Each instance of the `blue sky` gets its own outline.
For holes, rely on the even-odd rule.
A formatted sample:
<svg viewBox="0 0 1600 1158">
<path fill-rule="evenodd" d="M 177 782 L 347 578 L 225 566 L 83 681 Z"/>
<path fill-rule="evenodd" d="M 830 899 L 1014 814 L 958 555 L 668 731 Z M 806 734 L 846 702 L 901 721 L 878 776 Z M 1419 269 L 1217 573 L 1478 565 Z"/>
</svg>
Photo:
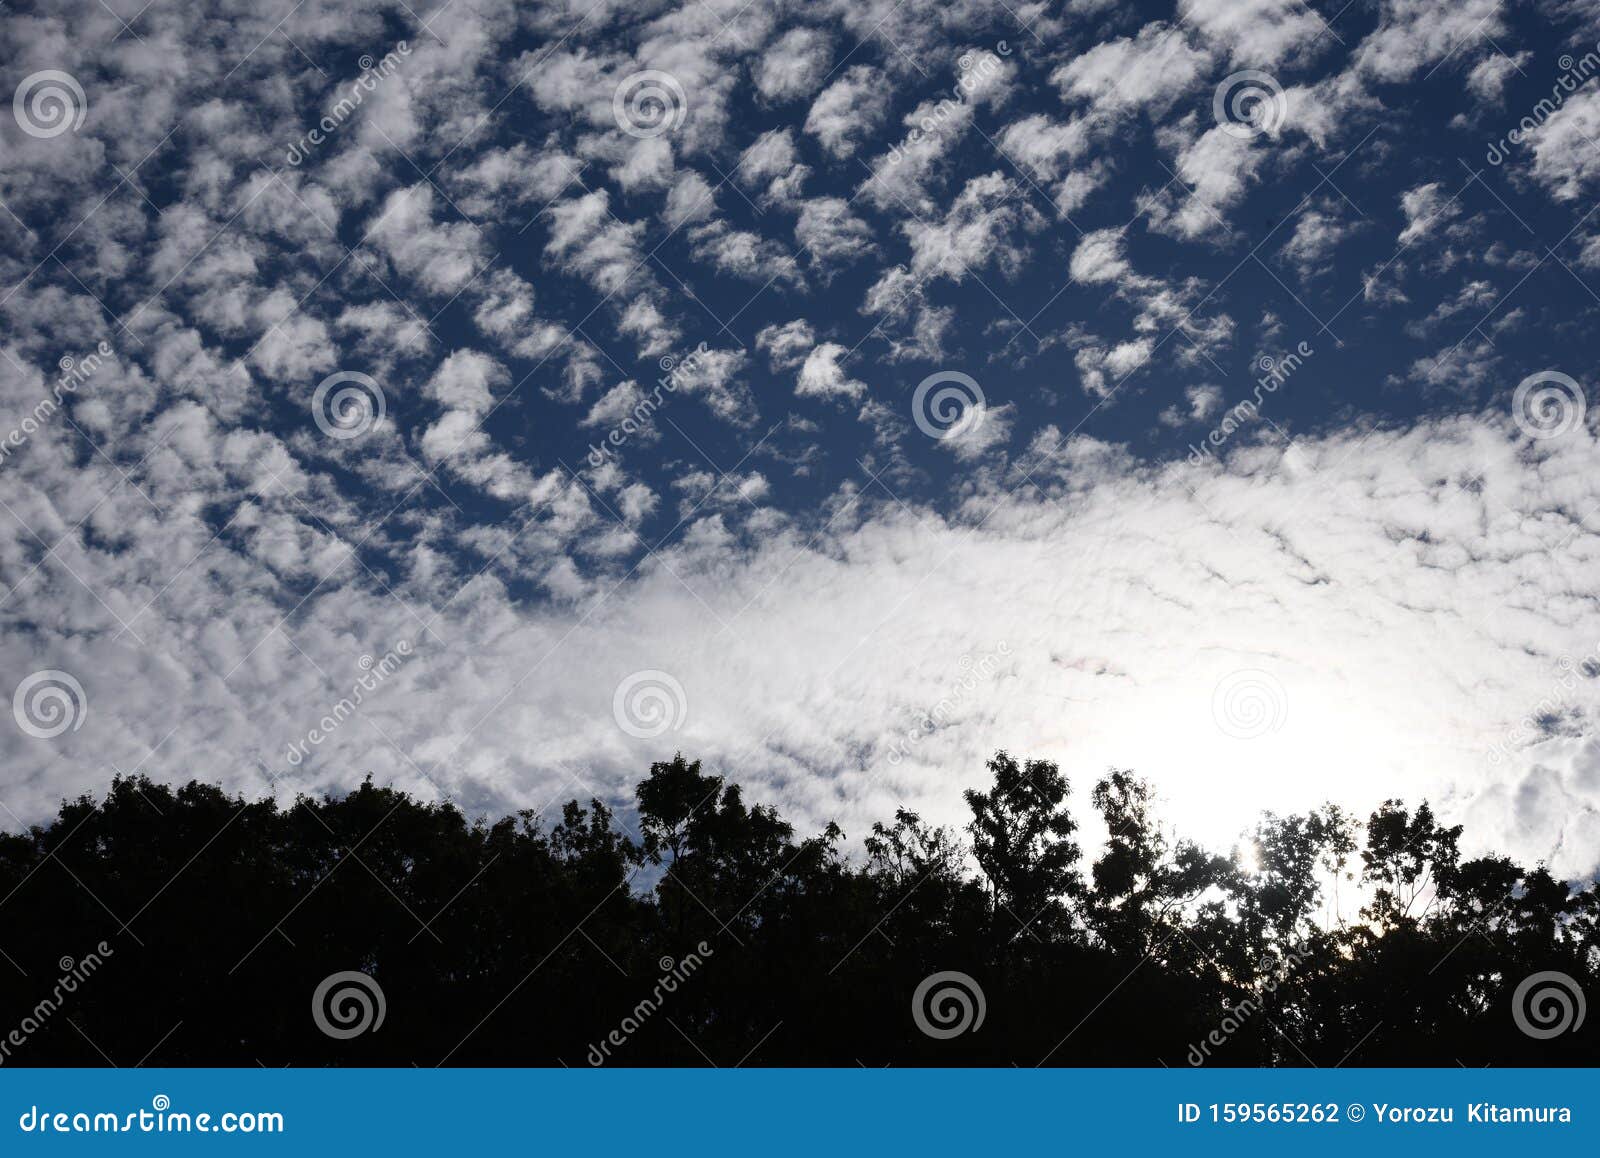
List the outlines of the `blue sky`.
<svg viewBox="0 0 1600 1158">
<path fill-rule="evenodd" d="M 0 648 L 15 687 L 59 689 L 64 730 L 19 693 L 0 792 L 15 825 L 122 769 L 217 778 L 246 791 L 348 786 L 366 772 L 480 811 L 623 793 L 648 762 L 683 747 L 808 821 L 873 819 L 903 802 L 944 819 L 995 746 L 1058 759 L 1081 781 L 1117 761 L 1155 778 L 1180 821 L 1225 842 L 1258 810 L 1426 791 L 1495 842 L 1587 872 L 1600 829 L 1590 658 L 1600 647 L 1592 386 L 1600 271 L 1600 20 L 1590 4 L 1485 0 L 866 3 L 281 3 L 193 8 L 115 1 L 7 5 L 0 80 L 15 99 L 0 128 L 0 434 L 15 430 L 0 468 Z"/>
</svg>

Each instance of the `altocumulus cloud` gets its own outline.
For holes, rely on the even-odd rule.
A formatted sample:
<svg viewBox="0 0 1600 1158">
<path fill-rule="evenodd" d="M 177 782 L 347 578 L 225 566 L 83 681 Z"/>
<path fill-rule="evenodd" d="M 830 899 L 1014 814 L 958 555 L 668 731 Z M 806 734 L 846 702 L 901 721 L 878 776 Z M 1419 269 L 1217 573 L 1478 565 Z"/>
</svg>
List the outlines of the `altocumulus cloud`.
<svg viewBox="0 0 1600 1158">
<path fill-rule="evenodd" d="M 0 460 L 0 654 L 13 691 L 72 716 L 0 729 L 0 806 L 21 827 L 121 770 L 278 793 L 350 787 L 366 774 L 482 812 L 625 794 L 652 761 L 683 749 L 810 826 L 838 818 L 854 838 L 901 803 L 948 822 L 995 747 L 1060 761 L 1081 788 L 1113 764 L 1153 778 L 1183 829 L 1222 845 L 1261 810 L 1428 795 L 1476 841 L 1575 875 L 1599 868 L 1597 444 L 1570 372 L 1595 364 L 1593 201 L 1598 48 L 1575 5 L 1393 0 L 1321 16 L 1295 1 L 1148 5 L 700 0 L 633 5 L 534 3 L 152 5 L 123 15 L 77 0 L 37 0 L 0 42 L 0 433 L 20 431 Z M 966 409 L 933 425 L 913 405 L 925 382 L 967 382 Z M 1525 380 L 1560 411 L 1549 430 L 1511 415 Z M 1238 406 L 1288 350 L 1305 355 L 1243 422 Z M 1201 461 L 1184 451 L 1227 421 L 1226 443 Z"/>
<path fill-rule="evenodd" d="M 332 578 L 298 616 L 271 598 L 275 574 L 322 556 L 318 540 L 216 547 L 123 632 L 108 613 L 131 619 L 142 601 L 116 597 L 103 609 L 89 591 L 129 592 L 164 559 L 191 556 L 200 530 L 136 513 L 145 500 L 122 493 L 107 502 L 133 526 L 108 550 L 82 547 L 11 593 L 13 613 L 32 630 L 6 634 L 6 671 L 58 668 L 78 675 L 93 707 L 80 730 L 51 741 L 5 732 L 6 804 L 17 816 L 39 817 L 62 795 L 101 786 L 111 763 L 173 778 L 203 772 L 245 791 L 298 788 L 344 786 L 365 773 L 476 808 L 541 807 L 572 794 L 617 795 L 674 747 L 705 758 L 805 820 L 860 824 L 902 803 L 954 820 L 959 794 L 997 743 L 1061 760 L 1082 781 L 1115 763 L 1152 776 L 1187 827 L 1218 841 L 1232 837 L 1260 808 L 1292 809 L 1330 798 L 1361 807 L 1392 794 L 1431 795 L 1478 840 L 1577 874 L 1596 867 L 1600 768 L 1592 739 L 1599 700 L 1580 665 L 1600 647 L 1593 560 L 1600 538 L 1580 517 L 1600 506 L 1599 446 L 1589 429 L 1534 443 L 1499 416 L 1463 416 L 1411 426 L 1244 447 L 1220 464 L 1148 463 L 1108 444 L 1046 432 L 1017 464 L 981 480 L 960 509 L 947 514 L 859 494 L 843 501 L 826 527 L 784 527 L 751 550 L 711 538 L 666 549 L 619 585 L 587 587 L 568 603 L 522 602 L 486 578 L 437 606 L 420 583 L 384 590 L 374 577 L 330 557 Z M 659 734 L 636 738 L 611 713 L 616 686 L 639 670 L 669 672 L 683 688 Z M 333 708 L 366 666 L 405 639 L 415 651 L 297 768 L 283 752 Z M 6 479 L 6 503 L 38 512 L 45 499 Z M 187 470 L 177 465 L 153 502 L 177 498 Z"/>
</svg>

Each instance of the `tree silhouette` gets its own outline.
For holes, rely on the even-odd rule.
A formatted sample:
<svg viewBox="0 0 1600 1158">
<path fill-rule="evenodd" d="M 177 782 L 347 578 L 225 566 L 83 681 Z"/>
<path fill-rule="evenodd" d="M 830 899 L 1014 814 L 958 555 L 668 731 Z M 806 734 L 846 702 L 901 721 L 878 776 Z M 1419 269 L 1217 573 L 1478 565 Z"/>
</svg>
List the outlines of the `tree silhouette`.
<svg viewBox="0 0 1600 1158">
<path fill-rule="evenodd" d="M 1078 827 L 1064 805 L 1070 786 L 1055 764 L 1037 759 L 1019 763 L 1002 750 L 987 764 L 994 781 L 988 793 L 968 789 L 964 795 L 973 816 L 969 826 L 973 856 L 988 883 L 990 898 L 997 915 L 1009 916 L 1014 923 L 1060 932 L 1069 924 L 1065 904 L 1080 893 L 1082 887 L 1076 868 L 1081 849 L 1070 839 Z"/>
<path fill-rule="evenodd" d="M 1106 834 L 1084 874 L 1066 778 L 1054 763 L 995 754 L 986 786 L 965 793 L 971 821 L 959 832 L 902 808 L 864 833 L 856 855 L 837 825 L 803 840 L 771 806 L 747 804 L 740 787 L 680 756 L 652 765 L 631 802 L 572 801 L 551 812 L 482 820 L 368 782 L 344 796 L 249 801 L 196 781 L 177 788 L 119 776 L 102 799 L 65 800 L 53 821 L 0 839 L 0 1065 L 608 1064 L 1580 1065 L 1600 1062 L 1600 1032 L 1576 1011 L 1600 987 L 1600 889 L 1493 855 L 1463 860 L 1461 827 L 1441 825 L 1428 805 L 1385 800 L 1363 824 L 1334 806 L 1259 820 L 1231 856 L 1207 851 L 1164 826 L 1149 786 L 1126 770 L 1110 770 L 1089 794 Z M 338 985 L 359 987 L 369 1004 L 338 1004 Z"/>
</svg>

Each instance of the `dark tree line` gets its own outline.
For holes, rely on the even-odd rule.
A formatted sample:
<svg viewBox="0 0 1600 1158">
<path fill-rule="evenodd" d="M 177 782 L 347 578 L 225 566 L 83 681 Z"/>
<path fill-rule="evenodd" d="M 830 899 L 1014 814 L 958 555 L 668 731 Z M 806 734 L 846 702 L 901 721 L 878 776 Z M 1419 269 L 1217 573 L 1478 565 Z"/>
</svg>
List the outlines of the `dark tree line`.
<svg viewBox="0 0 1600 1158">
<path fill-rule="evenodd" d="M 369 782 L 343 798 L 246 801 L 196 781 L 178 789 L 120 777 L 103 799 L 65 802 L 53 823 L 0 839 L 0 1065 L 164 1065 L 816 1065 L 1592 1065 L 1600 1061 L 1600 1033 L 1589 1020 L 1547 1038 L 1528 1034 L 1576 1012 L 1534 992 L 1515 1015 L 1516 989 L 1533 974 L 1565 973 L 1575 1000 L 1600 994 L 1600 892 L 1497 857 L 1462 859 L 1459 828 L 1440 825 L 1429 808 L 1387 801 L 1362 824 L 1331 805 L 1302 815 L 1263 817 L 1253 834 L 1253 865 L 1171 836 L 1154 815 L 1146 783 L 1113 770 L 1089 794 L 1109 837 L 1088 860 L 1058 767 L 998 753 L 989 763 L 990 785 L 965 793 L 972 818 L 963 830 L 935 827 L 904 808 L 864 836 L 865 856 L 847 857 L 838 826 L 801 840 L 779 815 L 683 757 L 654 765 L 638 787 L 635 837 L 598 801 L 483 823 Z M 332 974 L 365 972 L 382 992 L 384 1019 L 349 1038 L 328 1035 L 313 1015 L 313 996 Z M 914 1016 L 913 998 L 935 973 L 970 978 L 966 1009 L 949 1002 Z"/>
</svg>

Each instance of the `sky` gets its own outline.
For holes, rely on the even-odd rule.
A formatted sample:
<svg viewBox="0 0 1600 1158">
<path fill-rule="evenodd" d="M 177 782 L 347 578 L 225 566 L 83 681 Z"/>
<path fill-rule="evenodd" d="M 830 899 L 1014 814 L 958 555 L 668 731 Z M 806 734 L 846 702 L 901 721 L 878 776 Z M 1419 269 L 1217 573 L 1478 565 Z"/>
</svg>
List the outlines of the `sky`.
<svg viewBox="0 0 1600 1158">
<path fill-rule="evenodd" d="M 19 829 L 120 773 L 215 781 L 246 794 L 347 790 L 368 776 L 483 815 L 589 797 L 623 803 L 650 763 L 682 750 L 809 830 L 838 819 L 853 842 L 900 805 L 954 823 L 993 750 L 1059 761 L 1078 793 L 1114 765 L 1149 777 L 1176 827 L 1224 849 L 1261 811 L 1427 797 L 1467 838 L 1573 877 L 1600 869 L 1600 420 L 1590 410 L 1600 298 L 1600 5 L 1563 0 L 1254 0 L 502 2 L 498 0 L 5 3 L 0 16 L 0 397 L 0 661 L 15 726 L 0 728 L 0 823 Z"/>
</svg>

